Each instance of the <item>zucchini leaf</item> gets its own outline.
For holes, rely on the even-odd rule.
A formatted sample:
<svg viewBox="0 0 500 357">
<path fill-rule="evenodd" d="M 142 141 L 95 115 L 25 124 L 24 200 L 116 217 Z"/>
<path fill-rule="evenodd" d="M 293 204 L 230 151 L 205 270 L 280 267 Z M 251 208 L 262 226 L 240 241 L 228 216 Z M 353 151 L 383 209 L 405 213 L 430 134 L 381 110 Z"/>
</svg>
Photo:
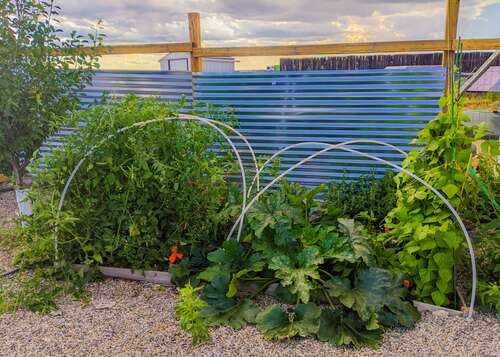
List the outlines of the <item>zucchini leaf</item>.
<svg viewBox="0 0 500 357">
<path fill-rule="evenodd" d="M 266 339 L 273 340 L 278 340 L 290 338 L 296 336 L 306 337 L 315 335 L 318 331 L 319 327 L 319 320 L 321 313 L 321 309 L 312 302 L 307 304 L 301 304 L 297 305 L 293 313 L 289 314 L 281 309 L 278 305 L 271 305 L 257 315 L 256 320 L 258 330 L 262 333 Z"/>
</svg>

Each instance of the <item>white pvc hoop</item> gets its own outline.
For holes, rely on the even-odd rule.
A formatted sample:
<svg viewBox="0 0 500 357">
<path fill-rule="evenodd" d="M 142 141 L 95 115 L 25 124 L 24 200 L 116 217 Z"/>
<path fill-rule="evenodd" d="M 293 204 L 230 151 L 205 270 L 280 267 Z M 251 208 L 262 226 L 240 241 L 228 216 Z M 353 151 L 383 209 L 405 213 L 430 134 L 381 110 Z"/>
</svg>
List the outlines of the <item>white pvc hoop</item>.
<svg viewBox="0 0 500 357">
<path fill-rule="evenodd" d="M 259 181 L 260 174 L 271 161 L 278 156 L 287 151 L 297 147 L 306 146 L 323 146 L 323 147 L 332 145 L 322 142 L 302 142 L 290 145 L 283 148 L 278 151 L 266 160 L 258 170 L 251 183 L 249 187 L 247 196 L 249 197 L 252 189 L 255 182 L 257 182 L 257 191 L 259 191 Z M 391 144 L 383 142 L 373 140 L 369 140 L 357 139 L 343 142 L 344 145 L 359 143 L 372 143 L 388 147 L 398 152 L 407 158 L 408 154 L 406 152 L 395 146 Z"/>
<path fill-rule="evenodd" d="M 134 128 L 141 128 L 150 124 L 178 120 L 183 121 L 197 121 L 205 124 L 217 131 L 229 144 L 238 161 L 242 184 L 242 212 L 246 207 L 246 176 L 244 166 L 239 153 L 231 139 L 216 125 L 218 125 L 230 130 L 243 140 L 248 146 L 252 155 L 255 166 L 258 171 L 258 167 L 254 152 L 251 146 L 244 136 L 235 129 L 224 123 L 213 120 L 190 115 L 185 115 L 181 114 L 177 117 L 171 117 L 156 119 L 135 123 L 127 127 L 121 128 L 114 133 L 109 135 L 90 148 L 84 155 L 74 168 L 67 180 L 64 187 L 58 204 L 56 216 L 54 243 L 55 255 L 55 261 L 58 261 L 58 234 L 60 219 L 60 215 L 68 189 L 74 177 L 87 158 L 92 155 L 95 150 L 118 135 Z M 239 240 L 243 230 L 244 219 L 240 220 L 237 238 Z"/>
<path fill-rule="evenodd" d="M 315 153 L 305 158 L 292 166 L 279 175 L 258 192 L 254 198 L 249 202 L 236 221 L 228 234 L 227 239 L 231 239 L 234 230 L 238 222 L 242 221 L 249 209 L 253 206 L 260 196 L 289 173 L 319 155 L 331 150 L 338 149 L 357 154 L 388 165 L 399 171 L 408 175 L 415 179 L 428 188 L 444 202 L 451 212 L 461 228 L 466 239 L 470 256 L 472 269 L 472 288 L 469 308 L 468 317 L 472 319 L 474 308 L 476 295 L 477 277 L 475 255 L 471 238 L 465 226 L 458 213 L 450 202 L 437 190 L 426 181 L 404 168 L 376 156 L 372 155 L 356 150 L 344 146 L 350 142 L 344 142 L 335 145 L 326 143 L 322 143 L 326 148 Z M 387 143 L 374 141 L 382 145 Z"/>
</svg>

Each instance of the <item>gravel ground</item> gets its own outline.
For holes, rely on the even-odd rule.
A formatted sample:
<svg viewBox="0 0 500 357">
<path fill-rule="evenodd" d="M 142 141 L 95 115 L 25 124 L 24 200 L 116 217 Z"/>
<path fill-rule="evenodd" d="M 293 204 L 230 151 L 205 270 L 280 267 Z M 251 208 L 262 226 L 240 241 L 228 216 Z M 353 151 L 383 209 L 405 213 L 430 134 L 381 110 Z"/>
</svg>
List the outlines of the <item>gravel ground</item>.
<svg viewBox="0 0 500 357">
<path fill-rule="evenodd" d="M 12 222 L 17 214 L 17 204 L 15 198 L 15 193 L 12 189 L 11 191 L 1 192 L 0 195 L 0 226 L 4 227 L 7 226 L 12 226 Z"/>
<path fill-rule="evenodd" d="M 67 297 L 59 300 L 59 310 L 46 315 L 23 311 L 12 314 L 0 315 L 0 356 L 434 356 L 500 356 L 500 320 L 494 316 L 478 315 L 472 320 L 457 317 L 426 313 L 414 330 L 397 329 L 388 331 L 380 348 L 356 350 L 336 347 L 310 339 L 296 339 L 285 342 L 267 342 L 253 326 L 237 331 L 227 327 L 214 329 L 211 333 L 213 342 L 196 348 L 191 347 L 190 336 L 179 330 L 173 311 L 177 293 L 174 288 L 160 289 L 151 284 L 129 281 L 108 279 L 102 282 L 93 284 L 89 287 L 90 303 L 84 305 Z M 15 204 L 13 192 L 0 194 L 0 219 L 8 224 L 14 216 Z M 7 250 L 0 246 L 0 271 L 7 270 L 10 258 Z"/>
<path fill-rule="evenodd" d="M 91 302 L 83 307 L 80 302 L 65 298 L 59 301 L 60 309 L 48 315 L 41 315 L 26 311 L 0 316 L 0 356 L 160 356 L 320 356 L 500 356 L 500 320 L 486 315 L 479 315 L 471 321 L 461 317 L 439 316 L 427 312 L 414 330 L 393 330 L 386 333 L 382 347 L 376 350 L 368 349 L 355 350 L 335 347 L 310 339 L 297 339 L 286 342 L 266 342 L 254 327 L 250 327 L 237 331 L 225 327 L 212 330 L 213 342 L 196 348 L 191 348 L 190 337 L 179 329 L 172 309 L 176 302 L 176 291 L 172 287 L 160 292 L 152 284 L 119 280 L 108 280 L 90 285 Z"/>
<path fill-rule="evenodd" d="M 6 192 L 1 192 L 0 195 L 0 272 L 10 269 L 10 264 L 11 258 L 9 253 L 8 244 L 1 244 L 3 240 L 10 238 L 6 234 L 8 230 L 12 228 L 14 225 L 13 221 L 17 214 L 17 204 L 15 198 L 15 191 L 8 191 Z"/>
</svg>

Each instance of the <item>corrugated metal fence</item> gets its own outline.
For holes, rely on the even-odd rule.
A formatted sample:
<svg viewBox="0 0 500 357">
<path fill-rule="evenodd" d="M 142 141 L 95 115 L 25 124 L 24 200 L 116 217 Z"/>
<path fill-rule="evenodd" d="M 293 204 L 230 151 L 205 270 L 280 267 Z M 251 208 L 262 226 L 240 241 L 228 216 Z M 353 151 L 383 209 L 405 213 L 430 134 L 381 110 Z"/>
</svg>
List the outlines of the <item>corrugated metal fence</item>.
<svg viewBox="0 0 500 357">
<path fill-rule="evenodd" d="M 129 94 L 134 94 L 139 97 L 144 97 L 153 96 L 161 98 L 166 101 L 179 101 L 182 97 L 186 97 L 186 105 L 191 107 L 192 93 L 191 72 L 138 71 L 99 71 L 95 75 L 90 86 L 87 86 L 81 94 L 81 108 L 87 108 L 100 102 L 105 98 L 110 97 L 118 98 L 123 97 Z M 61 145 L 60 138 L 63 136 L 74 132 L 76 128 L 68 127 L 63 127 L 53 136 L 49 137 L 40 150 L 41 155 L 49 154 L 55 147 Z"/>
<path fill-rule="evenodd" d="M 316 71 L 201 73 L 194 77 L 196 102 L 206 102 L 220 108 L 226 107 L 232 111 L 239 124 L 240 131 L 247 137 L 257 154 L 268 155 L 285 146 L 305 141 L 319 141 L 333 144 L 348 140 L 363 139 L 380 140 L 397 146 L 406 151 L 413 149 L 410 143 L 416 136 L 419 130 L 440 111 L 438 102 L 443 90 L 443 71 L 439 68 L 419 69 L 340 71 Z M 324 154 L 294 172 L 289 180 L 311 185 L 342 178 L 353 178 L 372 173 L 380 174 L 388 168 L 350 153 L 336 151 Z M 289 150 L 281 159 L 282 167 L 287 168 L 316 151 L 316 145 Z M 401 162 L 402 156 L 389 148 L 366 144 L 351 146 L 397 163 Z"/>
<path fill-rule="evenodd" d="M 343 71 L 315 71 L 198 73 L 194 78 L 195 100 L 203 113 L 208 103 L 217 108 L 231 112 L 237 120 L 240 130 L 249 140 L 257 154 L 269 156 L 285 146 L 305 141 L 319 141 L 333 144 L 348 140 L 361 139 L 376 139 L 395 145 L 406 151 L 414 148 L 410 143 L 416 136 L 419 130 L 440 111 L 438 104 L 444 85 L 444 74 L 442 68 Z M 93 86 L 86 89 L 81 101 L 86 107 L 106 93 L 118 96 L 134 93 L 140 96 L 159 96 L 166 100 L 177 100 L 184 96 L 191 100 L 191 77 L 189 73 L 147 72 L 99 72 L 94 79 Z M 330 152 L 317 158 L 290 176 L 290 180 L 309 185 L 341 178 L 353 178 L 372 173 L 382 174 L 387 168 L 376 163 L 345 152 Z M 366 144 L 351 146 L 374 154 L 396 163 L 401 163 L 401 155 L 385 147 Z M 316 151 L 317 147 L 307 146 L 288 151 L 282 158 L 282 167 L 286 168 Z M 57 136 L 50 139 L 44 150 L 58 143 Z M 245 162 L 250 163 L 248 155 Z M 235 139 L 239 146 L 243 144 Z"/>
</svg>

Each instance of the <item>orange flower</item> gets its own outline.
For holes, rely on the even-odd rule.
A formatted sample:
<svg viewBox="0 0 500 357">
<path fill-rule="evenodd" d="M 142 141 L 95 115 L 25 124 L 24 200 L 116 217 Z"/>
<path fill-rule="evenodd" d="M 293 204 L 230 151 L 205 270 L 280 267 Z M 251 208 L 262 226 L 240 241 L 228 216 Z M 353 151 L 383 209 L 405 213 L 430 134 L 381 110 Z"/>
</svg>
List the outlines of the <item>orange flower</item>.
<svg viewBox="0 0 500 357">
<path fill-rule="evenodd" d="M 409 289 L 411 285 L 411 283 L 409 279 L 403 279 L 402 284 L 403 282 L 403 286 L 407 289 Z"/>
<path fill-rule="evenodd" d="M 384 227 L 384 233 L 389 233 L 391 230 L 389 227 Z"/>
<path fill-rule="evenodd" d="M 182 252 L 178 252 L 177 250 L 177 246 L 175 245 L 171 247 L 171 255 L 169 256 L 169 260 L 170 264 L 173 264 L 177 262 L 175 261 L 180 261 L 184 258 L 184 254 Z"/>
</svg>

